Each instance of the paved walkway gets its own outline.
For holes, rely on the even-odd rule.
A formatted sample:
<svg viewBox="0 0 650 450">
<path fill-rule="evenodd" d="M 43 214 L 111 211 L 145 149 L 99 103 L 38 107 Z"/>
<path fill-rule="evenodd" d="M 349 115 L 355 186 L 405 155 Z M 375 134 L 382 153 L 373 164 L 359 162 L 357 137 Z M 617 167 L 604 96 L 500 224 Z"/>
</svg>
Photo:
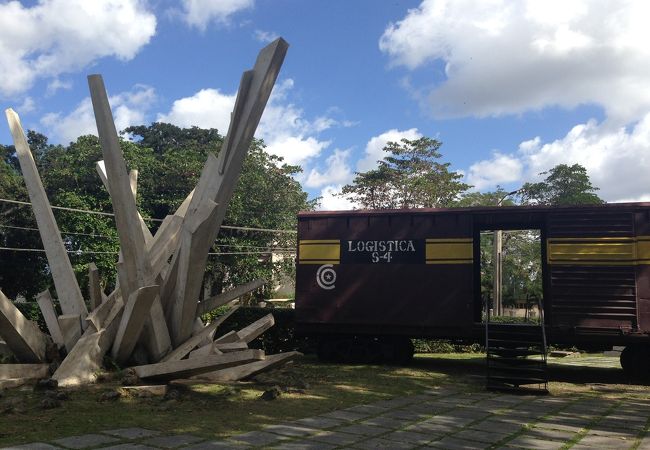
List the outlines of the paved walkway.
<svg viewBox="0 0 650 450">
<path fill-rule="evenodd" d="M 650 450 L 650 434 L 647 430 L 650 416 L 650 400 L 631 399 L 610 401 L 588 397 L 539 397 L 508 395 L 484 392 L 462 393 L 451 387 L 442 387 L 420 395 L 398 398 L 339 410 L 318 416 L 266 427 L 262 430 L 232 436 L 225 440 L 214 441 L 188 434 L 174 435 L 158 431 L 139 428 L 108 430 L 99 433 L 58 439 L 45 443 L 35 443 L 8 448 L 51 449 L 85 449 L 92 448 L 145 450 L 162 448 L 207 449 L 273 448 L 290 450 L 347 448 L 352 449 L 436 449 L 511 448 L 551 449 L 570 448 L 575 450 L 599 448 L 608 449 L 638 448 Z"/>
</svg>

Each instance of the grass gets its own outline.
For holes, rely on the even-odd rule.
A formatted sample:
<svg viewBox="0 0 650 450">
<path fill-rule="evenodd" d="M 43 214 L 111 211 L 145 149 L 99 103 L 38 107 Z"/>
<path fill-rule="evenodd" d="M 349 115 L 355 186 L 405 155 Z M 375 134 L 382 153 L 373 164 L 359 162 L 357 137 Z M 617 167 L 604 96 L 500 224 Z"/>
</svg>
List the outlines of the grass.
<svg viewBox="0 0 650 450">
<path fill-rule="evenodd" d="M 412 395 L 441 384 L 453 384 L 467 391 L 482 391 L 484 387 L 484 354 L 446 354 L 442 355 L 419 355 L 410 367 L 323 364 L 310 357 L 298 361 L 285 371 L 293 378 L 306 381 L 309 385 L 303 393 L 285 393 L 273 401 L 258 400 L 265 387 L 254 383 L 239 383 L 227 385 L 199 385 L 177 387 L 181 392 L 179 400 L 166 400 L 158 398 L 121 398 L 113 402 L 97 402 L 102 393 L 118 387 L 115 382 L 103 383 L 67 391 L 70 397 L 59 409 L 43 410 L 39 404 L 44 395 L 29 388 L 7 391 L 0 400 L 0 446 L 40 441 L 122 427 L 142 427 L 177 433 L 190 433 L 210 438 L 217 438 L 260 428 L 264 425 L 317 415 L 337 409 L 398 396 Z M 625 378 L 620 369 L 551 366 L 549 387 L 552 395 L 581 395 L 598 396 L 608 400 L 633 397 L 649 398 L 647 386 L 633 384 Z M 18 401 L 22 404 L 22 412 L 3 412 L 3 405 Z"/>
</svg>

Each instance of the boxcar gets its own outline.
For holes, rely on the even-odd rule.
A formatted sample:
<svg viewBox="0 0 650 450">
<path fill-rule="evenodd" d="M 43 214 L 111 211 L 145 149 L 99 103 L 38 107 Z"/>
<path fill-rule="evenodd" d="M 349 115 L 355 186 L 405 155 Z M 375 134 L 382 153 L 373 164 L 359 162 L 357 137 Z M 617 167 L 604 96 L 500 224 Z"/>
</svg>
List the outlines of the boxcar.
<svg viewBox="0 0 650 450">
<path fill-rule="evenodd" d="M 324 211 L 300 213 L 298 217 L 298 244 L 296 276 L 296 315 L 298 333 L 318 337 L 320 356 L 327 357 L 338 351 L 371 355 L 383 352 L 399 360 L 411 356 L 410 338 L 441 338 L 480 342 L 483 335 L 482 317 L 483 303 L 480 286 L 480 232 L 487 230 L 536 229 L 540 233 L 544 322 L 548 343 L 582 346 L 627 346 L 621 358 L 624 367 L 637 360 L 650 361 L 650 202 L 571 207 L 544 207 L 538 206 L 442 209 Z"/>
</svg>

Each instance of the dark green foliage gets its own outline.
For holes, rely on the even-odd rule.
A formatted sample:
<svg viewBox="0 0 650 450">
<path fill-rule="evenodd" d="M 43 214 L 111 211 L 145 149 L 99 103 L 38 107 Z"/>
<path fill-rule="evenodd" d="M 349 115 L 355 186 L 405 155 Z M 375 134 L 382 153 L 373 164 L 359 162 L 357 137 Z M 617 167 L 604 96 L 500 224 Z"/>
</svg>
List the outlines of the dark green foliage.
<svg viewBox="0 0 650 450">
<path fill-rule="evenodd" d="M 343 187 L 341 194 L 364 208 L 383 209 L 429 207 L 430 208 L 451 206 L 460 193 L 467 190 L 470 186 L 460 181 L 462 174 L 449 171 L 450 163 L 440 163 L 441 154 L 438 150 L 441 144 L 438 140 L 423 137 L 416 140 L 402 139 L 401 143 L 389 142 L 383 150 L 388 153 L 379 163 L 379 168 L 362 173 L 357 173 L 352 183 Z"/>
<path fill-rule="evenodd" d="M 416 339 L 412 339 L 416 353 L 475 353 L 484 352 L 484 347 L 479 344 L 475 343 L 472 344 L 458 343 L 448 340 Z"/>
<path fill-rule="evenodd" d="M 544 181 L 536 183 L 527 183 L 519 190 L 523 204 L 562 205 L 601 204 L 605 202 L 595 193 L 598 189 L 592 185 L 585 168 L 579 164 L 575 164 L 571 166 L 564 164 L 559 164 L 548 171 L 540 173 L 540 175 L 547 175 Z"/>
<path fill-rule="evenodd" d="M 160 223 L 147 218 L 161 219 L 174 212 L 196 184 L 209 152 L 218 153 L 224 138 L 216 130 L 182 129 L 170 124 L 155 123 L 149 126 L 130 127 L 125 131 L 134 141 L 122 140 L 121 144 L 128 170 L 138 169 L 138 208 L 154 234 Z M 231 202 L 227 209 L 224 225 L 287 230 L 295 230 L 297 211 L 313 209 L 314 205 L 293 176 L 300 171 L 300 167 L 283 164 L 282 160 L 266 153 L 263 142 L 253 140 Z M 66 147 L 49 145 L 45 136 L 29 131 L 28 137 L 50 204 L 111 213 L 111 201 L 96 172 L 95 163 L 103 158 L 98 139 L 93 136 L 82 136 Z M 275 274 L 293 272 L 291 259 L 271 261 L 269 249 L 296 249 L 295 234 L 241 231 L 222 229 L 212 252 L 220 255 L 209 255 L 205 281 L 211 295 L 255 278 L 273 279 Z M 55 215 L 83 293 L 87 297 L 87 269 L 90 262 L 97 264 L 105 291 L 113 288 L 119 243 L 113 217 L 55 210 Z M 14 298 L 20 293 L 29 299 L 48 287 L 55 296 L 44 253 L 2 251 L 0 259 L 0 287 L 8 297 Z M 0 203 L 0 246 L 41 249 L 42 245 L 38 231 L 18 230 L 6 226 L 37 228 L 30 207 Z M 0 145 L 0 198 L 29 201 L 13 147 Z"/>
</svg>

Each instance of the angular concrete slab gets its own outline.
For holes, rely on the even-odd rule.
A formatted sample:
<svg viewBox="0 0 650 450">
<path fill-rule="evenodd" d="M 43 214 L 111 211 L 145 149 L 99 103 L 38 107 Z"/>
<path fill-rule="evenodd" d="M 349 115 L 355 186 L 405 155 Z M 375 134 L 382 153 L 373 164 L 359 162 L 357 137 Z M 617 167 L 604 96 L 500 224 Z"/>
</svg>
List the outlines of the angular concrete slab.
<svg viewBox="0 0 650 450">
<path fill-rule="evenodd" d="M 101 287 L 99 273 L 99 271 L 95 263 L 90 262 L 88 270 L 89 280 L 89 285 L 90 309 L 95 310 L 102 303 L 103 299 L 103 293 Z"/>
<path fill-rule="evenodd" d="M 44 318 L 47 328 L 54 343 L 60 348 L 65 347 L 65 340 L 58 321 L 58 315 L 56 312 L 49 290 L 45 290 L 37 295 L 37 302 Z"/>
<path fill-rule="evenodd" d="M 275 324 L 273 314 L 269 314 L 256 321 L 244 328 L 237 332 L 238 339 L 244 342 L 249 343 L 258 337 Z"/>
<path fill-rule="evenodd" d="M 31 379 L 47 378 L 49 375 L 49 364 L 0 364 L 0 379 L 22 378 Z"/>
<path fill-rule="evenodd" d="M 149 314 L 153 302 L 159 291 L 159 285 L 153 285 L 140 288 L 134 291 L 130 296 L 125 306 L 112 349 L 112 355 L 119 364 L 123 363 L 127 361 L 133 351 L 142 331 L 145 321 Z"/>
<path fill-rule="evenodd" d="M 80 315 L 73 314 L 71 315 L 62 315 L 57 318 L 63 337 L 65 346 L 67 351 L 70 352 L 81 336 L 82 332 L 81 321 Z"/>
<path fill-rule="evenodd" d="M 0 335 L 19 361 L 29 363 L 36 363 L 44 361 L 47 338 L 38 328 L 35 324 L 27 319 L 0 290 Z"/>
<path fill-rule="evenodd" d="M 33 158 L 18 115 L 12 109 L 6 109 L 6 114 L 21 168 L 41 237 L 58 297 L 64 314 L 77 314 L 83 317 L 87 314 L 87 309 L 73 270 L 64 244 Z"/>
<path fill-rule="evenodd" d="M 267 281 L 263 279 L 257 279 L 236 287 L 230 290 L 204 300 L 199 303 L 197 309 L 197 316 L 207 313 L 236 299 L 263 286 Z"/>
<path fill-rule="evenodd" d="M 225 314 L 217 319 L 212 323 L 207 326 L 200 332 L 192 337 L 172 351 L 172 352 L 163 358 L 162 362 L 179 360 L 183 358 L 201 342 L 203 341 L 205 337 L 214 332 L 218 326 L 222 324 L 228 318 L 238 309 L 238 306 L 232 308 Z"/>
<path fill-rule="evenodd" d="M 214 371 L 200 375 L 194 378 L 217 382 L 238 381 L 250 377 L 267 370 L 283 365 L 299 356 L 303 355 L 296 351 L 271 355 L 266 355 L 264 360 L 241 365 L 234 367 Z"/>
<path fill-rule="evenodd" d="M 212 355 L 205 357 L 188 359 L 177 361 L 172 361 L 133 367 L 133 368 L 140 379 L 167 380 L 190 377 L 219 369 L 264 359 L 264 352 L 260 350 L 247 350 L 245 351 L 219 355 Z"/>
</svg>

